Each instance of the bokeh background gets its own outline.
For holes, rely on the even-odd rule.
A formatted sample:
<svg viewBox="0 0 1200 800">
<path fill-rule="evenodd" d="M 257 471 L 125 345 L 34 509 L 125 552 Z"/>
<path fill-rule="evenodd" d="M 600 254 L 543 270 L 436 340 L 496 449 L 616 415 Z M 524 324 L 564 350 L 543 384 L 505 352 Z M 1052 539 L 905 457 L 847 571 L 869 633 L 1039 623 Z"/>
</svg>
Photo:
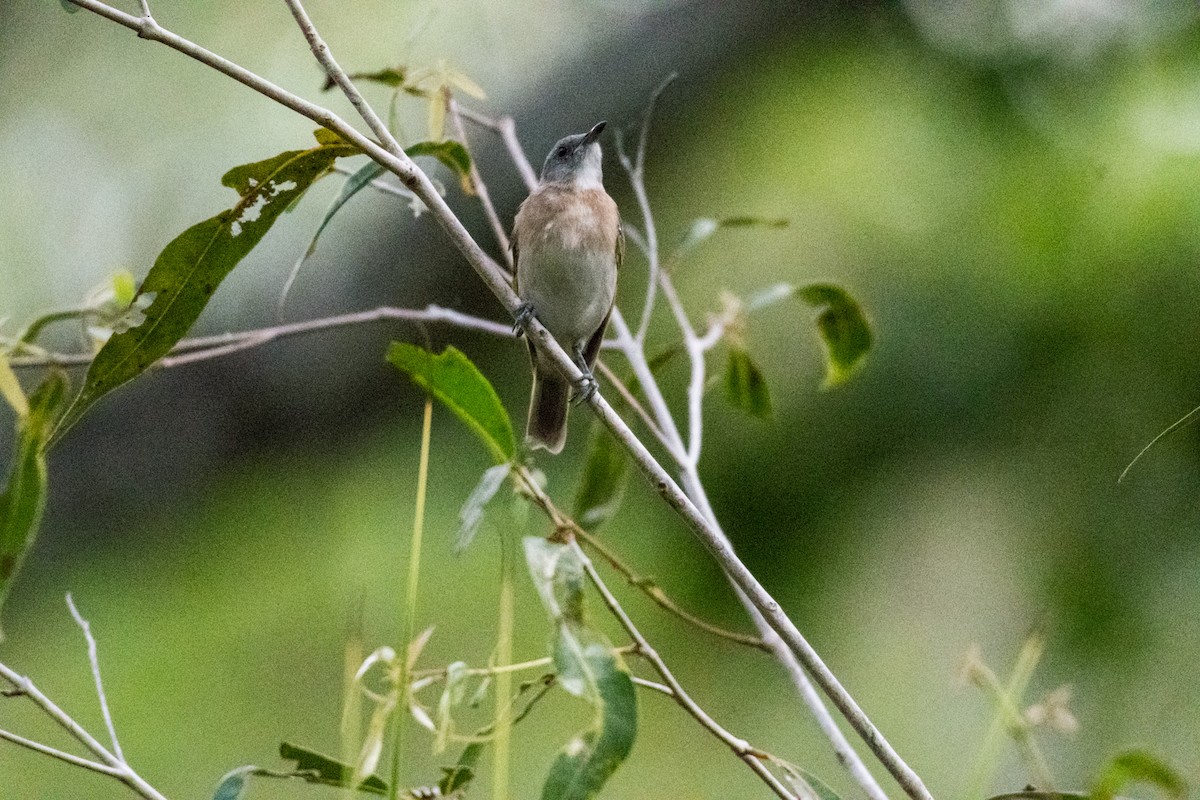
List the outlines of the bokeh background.
<svg viewBox="0 0 1200 800">
<path fill-rule="evenodd" d="M 1116 751 L 1144 745 L 1195 781 L 1200 779 L 1200 447 L 1196 425 L 1168 436 L 1119 484 L 1120 471 L 1153 436 L 1200 402 L 1200 18 L 1186 0 L 986 0 L 831 3 L 748 1 L 311 2 L 310 12 L 347 69 L 449 62 L 485 86 L 484 112 L 511 114 L 535 164 L 556 138 L 602 120 L 633 131 L 648 93 L 671 70 L 680 76 L 661 102 L 646 177 L 664 243 L 679 241 L 695 217 L 752 214 L 790 219 L 787 229 L 722 232 L 680 266 L 676 279 L 694 320 L 717 308 L 720 290 L 746 293 L 779 281 L 835 280 L 855 292 L 874 322 L 878 344 L 854 382 L 822 393 L 820 350 L 806 309 L 777 305 L 753 319 L 748 340 L 769 382 L 777 414 L 769 422 L 745 418 L 711 395 L 702 472 L 717 512 L 742 554 L 937 797 L 962 797 L 993 712 L 979 692 L 956 683 L 957 663 L 973 643 L 1003 676 L 1029 631 L 1042 626 L 1050 637 L 1030 698 L 1069 682 L 1080 732 L 1043 741 L 1061 785 L 1081 788 Z M 62 601 L 69 590 L 93 624 L 126 754 L 169 797 L 208 797 L 223 772 L 247 762 L 274 766 L 281 738 L 336 753 L 344 641 L 359 618 L 368 648 L 391 643 L 412 515 L 422 396 L 382 362 L 389 339 L 424 340 L 411 326 L 377 326 L 316 336 L 144 378 L 107 399 L 53 454 L 51 499 L 43 530 L 7 608 L 0 657 L 100 731 L 82 640 Z M 0 332 L 10 335 L 41 311 L 73 305 L 118 268 L 142 276 L 171 237 L 232 202 L 218 178 L 229 167 L 306 145 L 313 125 L 191 61 L 87 13 L 68 15 L 52 0 L 0 5 Z M 441 304 L 500 319 L 504 316 L 426 215 L 416 220 L 401 202 L 363 193 L 329 227 L 286 311 L 293 320 L 381 305 Z M 488 460 L 467 431 L 437 408 L 420 622 L 437 625 L 426 663 L 485 662 L 492 646 L 498 570 L 496 522 L 464 557 L 451 554 L 457 510 Z M 629 607 L 695 695 L 727 726 L 856 796 L 773 661 L 684 628 L 628 592 Z M 661 697 L 646 696 L 638 746 L 605 792 L 612 798 L 768 796 L 746 769 Z M 322 77 L 282 3 L 156 1 L 159 22 L 297 91 L 317 98 Z M 637 479 L 605 538 L 688 606 L 736 628 L 747 622 L 705 553 Z M 272 323 L 279 288 L 338 187 L 319 184 L 224 284 L 198 328 L 212 333 Z M 23 799 L 127 797 L 116 784 L 0 743 L 0 796 Z M 558 697 L 518 729 L 513 790 L 533 797 L 556 749 L 588 718 L 583 705 Z M 431 328 L 434 344 L 456 343 L 492 377 L 514 417 L 523 419 L 528 382 L 522 345 Z M 477 132 L 471 142 L 506 222 L 524 193 L 497 143 Z M 565 455 L 540 461 L 556 497 L 572 497 L 588 422 L 578 413 Z M 531 589 L 519 586 L 517 655 L 538 656 L 549 630 Z M 64 745 L 61 735 L 14 700 L 0 707 L 1 726 Z M 477 207 L 444 174 L 451 202 L 494 249 Z M 261 781 L 251 798 L 326 796 L 323 789 Z M 636 208 L 609 147 L 606 183 L 629 218 Z M 1029 773 L 1008 754 L 989 790 L 1020 789 Z M 421 139 L 426 119 L 417 101 L 404 101 L 400 120 L 406 141 Z M 427 737 L 412 739 L 411 774 L 438 774 Z M 636 302 L 645 266 L 634 257 L 625 270 L 625 303 Z M 683 376 L 679 365 L 664 380 L 678 398 Z"/>
</svg>

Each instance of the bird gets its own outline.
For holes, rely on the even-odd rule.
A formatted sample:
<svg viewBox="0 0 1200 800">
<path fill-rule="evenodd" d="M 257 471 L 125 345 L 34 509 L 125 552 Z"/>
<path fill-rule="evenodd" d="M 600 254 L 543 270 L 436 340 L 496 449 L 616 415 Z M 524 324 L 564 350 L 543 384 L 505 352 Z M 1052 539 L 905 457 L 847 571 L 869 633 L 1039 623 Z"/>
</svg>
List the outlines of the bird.
<svg viewBox="0 0 1200 800">
<path fill-rule="evenodd" d="M 585 133 L 560 138 L 545 158 L 537 187 L 522 203 L 515 217 L 511 239 L 516 291 L 521 301 L 514 328 L 519 334 L 534 316 L 572 357 L 583 376 L 574 387 L 527 336 L 533 376 L 526 434 L 526 443 L 554 454 L 561 452 L 566 440 L 569 403 L 573 387 L 578 403 L 588 400 L 597 390 L 593 370 L 614 304 L 618 274 L 625 250 L 618 206 L 604 189 L 602 178 L 602 152 L 598 140 L 607 123 L 602 120 Z"/>
</svg>

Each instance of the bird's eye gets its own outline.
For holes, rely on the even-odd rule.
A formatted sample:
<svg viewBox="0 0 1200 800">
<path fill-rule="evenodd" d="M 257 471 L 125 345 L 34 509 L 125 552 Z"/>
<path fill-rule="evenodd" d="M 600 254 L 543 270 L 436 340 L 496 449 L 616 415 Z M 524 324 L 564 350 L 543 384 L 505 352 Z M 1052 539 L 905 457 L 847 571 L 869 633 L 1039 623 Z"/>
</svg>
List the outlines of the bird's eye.
<svg viewBox="0 0 1200 800">
<path fill-rule="evenodd" d="M 557 149 L 557 155 L 561 157 L 569 154 L 569 150 L 566 146 L 562 146 Z"/>
</svg>

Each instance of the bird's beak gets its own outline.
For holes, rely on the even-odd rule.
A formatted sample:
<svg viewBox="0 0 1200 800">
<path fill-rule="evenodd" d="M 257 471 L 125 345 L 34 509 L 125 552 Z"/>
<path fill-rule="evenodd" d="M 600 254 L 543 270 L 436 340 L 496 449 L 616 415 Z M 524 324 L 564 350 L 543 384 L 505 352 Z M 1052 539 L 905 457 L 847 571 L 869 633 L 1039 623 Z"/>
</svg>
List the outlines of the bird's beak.
<svg viewBox="0 0 1200 800">
<path fill-rule="evenodd" d="M 588 131 L 584 138 L 583 143 L 585 145 L 590 145 L 596 141 L 606 126 L 606 121 L 601 121 Z"/>
</svg>

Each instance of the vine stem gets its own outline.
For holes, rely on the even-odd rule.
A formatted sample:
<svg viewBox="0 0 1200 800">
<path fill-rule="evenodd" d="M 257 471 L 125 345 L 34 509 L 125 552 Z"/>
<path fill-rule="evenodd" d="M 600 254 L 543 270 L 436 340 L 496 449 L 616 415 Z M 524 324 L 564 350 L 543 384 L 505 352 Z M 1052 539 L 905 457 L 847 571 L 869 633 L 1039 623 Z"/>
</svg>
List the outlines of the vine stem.
<svg viewBox="0 0 1200 800">
<path fill-rule="evenodd" d="M 297 0 L 287 0 L 316 57 L 379 139 L 373 140 L 330 111 L 289 92 L 246 69 L 162 27 L 152 17 L 136 17 L 98 0 L 69 0 L 76 5 L 136 32 L 140 38 L 161 43 L 222 73 L 338 134 L 398 177 L 403 185 L 421 198 L 453 244 L 514 319 L 522 303 L 510 285 L 507 272 L 478 245 L 424 173 L 404 152 L 334 59 Z M 662 466 L 598 391 L 587 401 L 590 408 L 629 453 L 641 472 L 669 506 L 684 520 L 791 653 L 799 660 L 857 733 L 913 800 L 933 800 L 919 776 L 903 761 L 829 669 L 781 607 L 733 551 L 723 533 Z M 528 323 L 525 333 L 563 377 L 575 384 L 583 377 L 573 360 L 535 318 Z M 669 436 L 675 424 L 660 425 Z M 643 389 L 650 397 L 652 386 L 643 382 Z M 619 314 L 613 314 L 614 324 L 624 323 Z"/>
</svg>

